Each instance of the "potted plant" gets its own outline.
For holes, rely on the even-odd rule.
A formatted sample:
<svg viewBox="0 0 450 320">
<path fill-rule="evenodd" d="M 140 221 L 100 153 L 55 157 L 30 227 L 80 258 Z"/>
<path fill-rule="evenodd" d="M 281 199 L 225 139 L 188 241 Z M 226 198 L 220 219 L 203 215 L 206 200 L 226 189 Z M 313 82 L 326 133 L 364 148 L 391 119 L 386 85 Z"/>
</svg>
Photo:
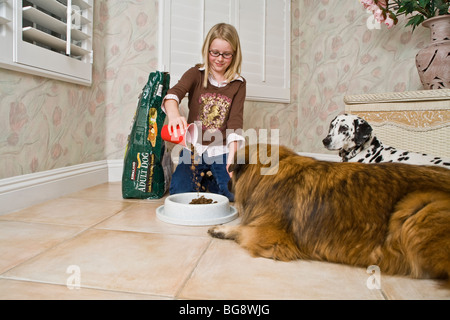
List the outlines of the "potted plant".
<svg viewBox="0 0 450 320">
<path fill-rule="evenodd" d="M 420 25 L 431 29 L 431 43 L 420 50 L 416 56 L 416 64 L 421 81 L 425 89 L 433 89 L 450 88 L 450 0 L 360 0 L 364 7 L 372 12 L 377 21 L 386 25 L 390 28 L 398 23 L 398 17 L 404 15 L 409 19 L 405 26 L 410 26 L 414 29 Z"/>
</svg>

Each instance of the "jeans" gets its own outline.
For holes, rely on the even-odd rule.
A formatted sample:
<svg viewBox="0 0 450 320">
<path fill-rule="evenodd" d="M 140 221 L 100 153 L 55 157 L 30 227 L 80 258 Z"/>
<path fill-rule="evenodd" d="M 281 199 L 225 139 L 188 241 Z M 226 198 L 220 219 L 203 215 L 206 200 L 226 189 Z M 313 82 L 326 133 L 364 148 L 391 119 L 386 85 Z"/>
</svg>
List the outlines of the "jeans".
<svg viewBox="0 0 450 320">
<path fill-rule="evenodd" d="M 195 154 L 195 169 L 192 170 L 191 157 L 193 153 L 183 148 L 180 154 L 179 163 L 174 173 L 173 173 L 169 191 L 172 194 L 201 191 L 202 192 L 207 190 L 210 192 L 223 195 L 227 197 L 229 201 L 234 202 L 234 196 L 228 189 L 228 184 L 230 177 L 226 169 L 227 154 L 211 157 L 208 156 L 206 151 L 201 157 L 197 154 Z M 212 176 L 210 176 L 206 173 L 211 170 Z M 200 186 L 195 185 L 198 182 Z"/>
</svg>

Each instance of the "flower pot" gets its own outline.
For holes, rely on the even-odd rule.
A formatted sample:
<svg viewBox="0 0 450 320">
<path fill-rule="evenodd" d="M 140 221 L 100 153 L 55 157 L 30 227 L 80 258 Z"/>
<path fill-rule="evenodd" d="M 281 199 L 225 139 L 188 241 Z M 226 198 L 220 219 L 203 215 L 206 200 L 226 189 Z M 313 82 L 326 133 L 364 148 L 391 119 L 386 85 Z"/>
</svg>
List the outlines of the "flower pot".
<svg viewBox="0 0 450 320">
<path fill-rule="evenodd" d="M 416 56 L 416 66 L 422 83 L 425 89 L 435 89 L 450 88 L 450 15 L 442 15 L 425 20 L 422 24 L 423 26 L 431 29 L 431 43 L 420 50 Z"/>
</svg>

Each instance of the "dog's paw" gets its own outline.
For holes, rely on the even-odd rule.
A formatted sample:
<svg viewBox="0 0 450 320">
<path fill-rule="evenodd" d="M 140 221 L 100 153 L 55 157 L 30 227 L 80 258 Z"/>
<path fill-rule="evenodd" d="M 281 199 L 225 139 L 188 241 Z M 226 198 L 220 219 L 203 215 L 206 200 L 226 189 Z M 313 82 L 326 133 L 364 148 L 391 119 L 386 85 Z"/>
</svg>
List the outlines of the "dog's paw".
<svg viewBox="0 0 450 320">
<path fill-rule="evenodd" d="M 223 226 L 213 226 L 215 227 L 211 227 L 208 231 L 208 235 L 209 233 L 212 237 L 220 239 L 227 239 L 226 234 L 221 228 Z"/>
</svg>

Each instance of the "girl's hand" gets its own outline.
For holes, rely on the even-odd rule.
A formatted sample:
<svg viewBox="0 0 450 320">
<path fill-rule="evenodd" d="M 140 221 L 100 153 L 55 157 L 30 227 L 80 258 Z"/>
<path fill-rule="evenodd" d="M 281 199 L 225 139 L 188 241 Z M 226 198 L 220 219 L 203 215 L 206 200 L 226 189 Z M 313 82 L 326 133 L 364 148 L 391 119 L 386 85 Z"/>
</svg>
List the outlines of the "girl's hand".
<svg viewBox="0 0 450 320">
<path fill-rule="evenodd" d="M 168 131 L 171 136 L 173 135 L 176 138 L 178 138 L 178 134 L 176 128 L 178 125 L 180 128 L 180 133 L 183 134 L 187 128 L 187 122 L 185 117 L 181 116 L 179 109 L 178 103 L 177 101 L 172 99 L 167 99 L 169 100 L 165 100 L 164 105 L 168 119 Z"/>
<path fill-rule="evenodd" d="M 173 135 L 176 138 L 178 138 L 177 127 L 178 125 L 180 128 L 180 134 L 183 135 L 187 128 L 187 123 L 186 118 L 180 115 L 181 116 L 179 116 L 175 118 L 169 118 L 168 125 L 168 131 L 171 136 Z"/>
</svg>

